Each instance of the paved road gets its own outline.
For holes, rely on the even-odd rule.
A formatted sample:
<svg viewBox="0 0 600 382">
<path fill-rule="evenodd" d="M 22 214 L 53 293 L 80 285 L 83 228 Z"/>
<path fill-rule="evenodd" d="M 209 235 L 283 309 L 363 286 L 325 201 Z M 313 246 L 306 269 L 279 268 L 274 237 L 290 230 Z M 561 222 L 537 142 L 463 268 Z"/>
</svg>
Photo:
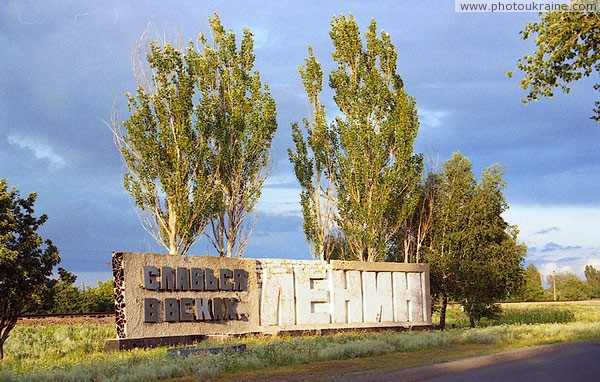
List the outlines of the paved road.
<svg viewBox="0 0 600 382">
<path fill-rule="evenodd" d="M 494 382 L 507 381 L 514 382 L 525 381 L 529 382 L 542 381 L 546 382 L 561 381 L 600 381 L 600 340 L 594 340 L 550 345 L 526 349 L 520 349 L 492 355 L 478 357 L 434 365 L 424 366 L 407 370 L 387 373 L 368 377 L 369 381 L 420 381 L 443 382 L 461 382 L 478 381 Z"/>
</svg>

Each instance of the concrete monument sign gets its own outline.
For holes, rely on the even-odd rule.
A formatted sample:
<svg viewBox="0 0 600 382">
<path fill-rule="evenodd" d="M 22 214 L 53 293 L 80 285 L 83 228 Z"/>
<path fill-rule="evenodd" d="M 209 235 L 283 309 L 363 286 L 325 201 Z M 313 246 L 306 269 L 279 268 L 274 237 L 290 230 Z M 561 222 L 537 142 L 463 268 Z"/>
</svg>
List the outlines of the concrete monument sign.
<svg viewBox="0 0 600 382">
<path fill-rule="evenodd" d="M 161 255 L 144 253 L 113 253 L 118 340 L 109 347 L 124 348 L 127 341 L 143 345 L 149 344 L 142 339 L 154 338 L 171 339 L 175 342 L 178 337 L 184 336 L 191 341 L 210 335 L 338 329 L 431 326 L 431 306 L 429 292 L 429 268 L 424 264 L 375 263 L 340 261 L 325 262 L 276 259 L 238 259 L 232 258 Z"/>
</svg>

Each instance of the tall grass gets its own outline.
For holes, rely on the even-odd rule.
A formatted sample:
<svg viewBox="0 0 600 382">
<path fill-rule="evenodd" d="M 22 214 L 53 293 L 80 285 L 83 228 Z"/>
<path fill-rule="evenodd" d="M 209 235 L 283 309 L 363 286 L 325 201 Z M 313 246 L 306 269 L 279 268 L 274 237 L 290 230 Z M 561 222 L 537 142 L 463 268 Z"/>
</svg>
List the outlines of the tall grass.
<svg viewBox="0 0 600 382">
<path fill-rule="evenodd" d="M 5 359 L 0 365 L 0 381 L 148 381 L 186 376 L 195 376 L 201 380 L 210 379 L 224 372 L 264 369 L 287 365 L 298 365 L 316 361 L 345 359 L 437 348 L 476 344 L 497 345 L 503 348 L 525 346 L 583 339 L 600 338 L 600 304 L 592 306 L 577 306 L 571 310 L 572 316 L 565 315 L 565 306 L 517 306 L 505 307 L 505 323 L 470 330 L 461 328 L 442 332 L 431 331 L 419 332 L 344 333 L 326 336 L 276 337 L 257 336 L 241 339 L 249 348 L 245 352 L 226 352 L 216 355 L 204 355 L 186 358 L 166 356 L 166 348 L 147 350 L 137 350 L 108 354 L 102 352 L 105 340 L 115 336 L 112 325 L 84 325 L 72 327 L 58 325 L 46 327 L 17 327 L 7 342 Z M 524 325 L 515 323 L 535 323 L 533 317 L 542 320 L 561 320 L 570 322 L 531 324 Z M 213 342 L 201 346 L 215 346 Z M 234 340 L 214 341 L 229 343 Z M 591 310 L 592 314 L 584 313 Z"/>
</svg>

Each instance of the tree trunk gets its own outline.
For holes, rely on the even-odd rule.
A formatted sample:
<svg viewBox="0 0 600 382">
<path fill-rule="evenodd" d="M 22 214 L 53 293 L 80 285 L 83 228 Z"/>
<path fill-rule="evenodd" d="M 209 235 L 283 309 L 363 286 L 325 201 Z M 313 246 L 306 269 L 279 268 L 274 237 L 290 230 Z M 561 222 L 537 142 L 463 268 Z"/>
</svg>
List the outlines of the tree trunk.
<svg viewBox="0 0 600 382">
<path fill-rule="evenodd" d="M 475 328 L 474 308 L 474 304 L 470 304 L 469 307 L 469 316 L 470 328 Z"/>
<path fill-rule="evenodd" d="M 5 342 L 8 338 L 11 331 L 14 327 L 16 325 L 17 317 L 11 318 L 13 317 L 9 317 L 5 322 L 3 318 L 3 324 L 7 323 L 6 324 L 5 328 L 0 328 L 0 360 L 3 360 L 4 353 L 3 348 Z"/>
<path fill-rule="evenodd" d="M 177 241 L 177 217 L 174 209 L 169 206 L 168 209 L 168 221 L 169 229 L 168 236 L 169 244 L 168 242 L 169 248 L 169 254 L 174 255 L 178 254 Z"/>
<path fill-rule="evenodd" d="M 448 299 L 446 295 L 442 295 L 442 302 L 440 312 L 440 320 L 439 325 L 441 330 L 445 330 L 446 318 L 446 314 Z"/>
</svg>

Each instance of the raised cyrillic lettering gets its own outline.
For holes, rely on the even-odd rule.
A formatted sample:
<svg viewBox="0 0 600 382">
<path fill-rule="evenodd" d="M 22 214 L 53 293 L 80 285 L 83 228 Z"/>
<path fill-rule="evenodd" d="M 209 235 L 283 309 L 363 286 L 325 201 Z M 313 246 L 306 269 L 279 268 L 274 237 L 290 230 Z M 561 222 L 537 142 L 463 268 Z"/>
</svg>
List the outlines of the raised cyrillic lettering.
<svg viewBox="0 0 600 382">
<path fill-rule="evenodd" d="M 238 291 L 244 291 L 248 289 L 248 272 L 244 270 L 240 269 L 235 269 L 233 273 L 233 281 L 234 285 L 233 290 Z"/>
<path fill-rule="evenodd" d="M 153 323 L 159 322 L 159 303 L 158 299 L 152 298 L 145 298 L 144 301 L 144 322 Z"/>
<path fill-rule="evenodd" d="M 162 290 L 166 290 L 173 291 L 175 287 L 175 273 L 173 269 L 169 267 L 162 267 L 161 274 L 162 272 Z"/>
<path fill-rule="evenodd" d="M 210 269 L 206 269 L 205 272 L 205 290 L 208 291 L 217 291 L 218 289 L 218 285 L 219 281 L 217 277 L 215 277 L 214 272 L 214 271 Z"/>
<path fill-rule="evenodd" d="M 168 298 L 164 300 L 165 321 L 168 322 L 179 322 L 180 315 L 179 310 L 179 300 L 174 298 Z"/>
<path fill-rule="evenodd" d="M 180 302 L 180 320 L 183 322 L 190 321 L 194 321 L 194 299 L 192 298 L 182 298 Z"/>
<path fill-rule="evenodd" d="M 188 290 L 190 285 L 189 278 L 189 272 L 187 268 L 178 267 L 176 273 L 176 285 L 175 290 L 187 291 Z"/>
<path fill-rule="evenodd" d="M 233 283 L 230 281 L 233 277 L 233 273 L 231 270 L 227 269 L 221 269 L 219 273 L 220 277 L 219 276 L 220 285 L 219 289 L 223 291 L 229 291 L 233 290 Z"/>
<path fill-rule="evenodd" d="M 159 289 L 160 285 L 160 284 L 156 279 L 157 276 L 159 276 L 159 269 L 153 266 L 145 266 L 143 267 L 144 277 L 144 285 L 145 289 L 151 290 L 155 290 Z"/>
<path fill-rule="evenodd" d="M 191 290 L 194 291 L 204 291 L 204 270 L 201 268 L 192 268 L 191 271 Z"/>
<path fill-rule="evenodd" d="M 196 298 L 195 303 L 196 319 L 202 321 L 211 320 L 212 316 L 209 303 L 209 299 L 207 298 Z"/>
<path fill-rule="evenodd" d="M 223 300 L 225 304 L 226 311 L 226 315 L 225 319 L 228 320 L 238 320 L 237 305 L 238 302 L 237 299 L 231 298 L 224 298 Z"/>
</svg>

